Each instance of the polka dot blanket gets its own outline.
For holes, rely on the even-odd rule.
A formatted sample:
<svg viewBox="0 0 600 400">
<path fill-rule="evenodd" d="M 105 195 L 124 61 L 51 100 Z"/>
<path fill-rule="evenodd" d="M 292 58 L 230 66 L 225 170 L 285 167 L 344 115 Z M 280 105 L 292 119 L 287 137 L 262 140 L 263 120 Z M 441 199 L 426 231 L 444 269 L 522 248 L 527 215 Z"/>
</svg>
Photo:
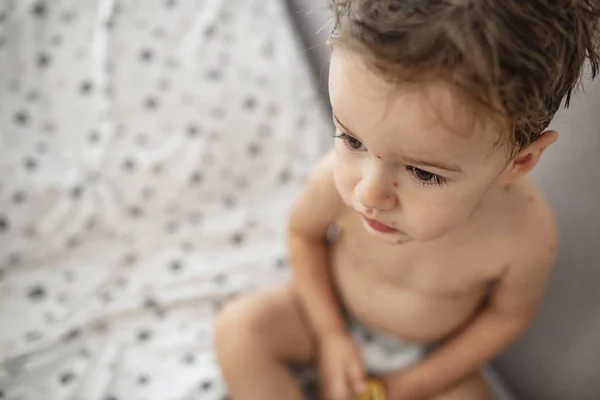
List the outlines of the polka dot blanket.
<svg viewBox="0 0 600 400">
<path fill-rule="evenodd" d="M 284 231 L 287 212 L 308 171 L 326 147 L 331 130 L 302 46 L 295 34 L 283 0 L 0 0 L 0 400 L 160 400 L 223 399 L 226 395 L 211 345 L 214 316 L 221 304 L 239 292 L 288 277 Z"/>
</svg>

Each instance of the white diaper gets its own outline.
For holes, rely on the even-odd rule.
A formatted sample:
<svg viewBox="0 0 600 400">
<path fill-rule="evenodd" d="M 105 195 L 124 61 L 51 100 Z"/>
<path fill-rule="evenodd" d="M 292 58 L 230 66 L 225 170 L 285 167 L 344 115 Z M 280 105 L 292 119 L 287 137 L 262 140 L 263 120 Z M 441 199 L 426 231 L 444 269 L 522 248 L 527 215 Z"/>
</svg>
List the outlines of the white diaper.
<svg viewBox="0 0 600 400">
<path fill-rule="evenodd" d="M 348 318 L 350 331 L 352 335 L 359 345 L 363 362 L 367 373 L 376 375 L 398 371 L 411 366 L 421 361 L 426 355 L 430 347 L 422 343 L 417 343 L 404 341 L 392 335 L 377 330 L 367 326 L 350 315 Z"/>
</svg>

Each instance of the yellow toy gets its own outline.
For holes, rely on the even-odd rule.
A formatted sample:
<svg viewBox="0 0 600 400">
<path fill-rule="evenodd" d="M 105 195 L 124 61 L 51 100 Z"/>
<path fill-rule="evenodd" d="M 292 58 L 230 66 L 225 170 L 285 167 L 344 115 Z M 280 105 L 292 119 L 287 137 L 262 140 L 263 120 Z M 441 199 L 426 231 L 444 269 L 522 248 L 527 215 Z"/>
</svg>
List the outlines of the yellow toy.
<svg viewBox="0 0 600 400">
<path fill-rule="evenodd" d="M 386 391 L 384 383 L 380 380 L 375 378 L 368 378 L 366 385 L 366 389 L 363 393 L 358 396 L 356 400 L 386 400 Z"/>
</svg>

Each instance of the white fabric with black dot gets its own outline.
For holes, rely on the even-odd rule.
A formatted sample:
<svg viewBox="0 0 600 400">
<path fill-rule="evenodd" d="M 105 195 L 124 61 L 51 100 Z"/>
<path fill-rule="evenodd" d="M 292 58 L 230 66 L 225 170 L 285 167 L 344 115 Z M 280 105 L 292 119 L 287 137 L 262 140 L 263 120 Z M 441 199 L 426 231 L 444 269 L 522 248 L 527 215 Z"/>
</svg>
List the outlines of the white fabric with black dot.
<svg viewBox="0 0 600 400">
<path fill-rule="evenodd" d="M 0 0 L 0 399 L 147 400 L 224 398 L 224 389 L 211 347 L 213 318 L 218 307 L 237 292 L 287 277 L 284 229 L 287 212 L 306 175 L 324 149 L 331 131 L 323 106 L 282 0 Z"/>
</svg>

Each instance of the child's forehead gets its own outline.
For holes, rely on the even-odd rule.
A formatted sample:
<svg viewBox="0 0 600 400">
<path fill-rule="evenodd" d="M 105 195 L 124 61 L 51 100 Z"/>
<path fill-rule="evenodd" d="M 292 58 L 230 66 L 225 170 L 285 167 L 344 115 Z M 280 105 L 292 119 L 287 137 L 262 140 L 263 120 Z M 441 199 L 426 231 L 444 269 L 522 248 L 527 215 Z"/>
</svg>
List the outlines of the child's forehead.
<svg viewBox="0 0 600 400">
<path fill-rule="evenodd" d="M 456 147 L 475 147 L 481 150 L 492 147 L 493 141 L 488 128 L 451 86 L 440 80 L 435 81 L 406 84 L 393 84 L 381 79 L 354 59 L 343 54 L 336 54 L 332 59 L 330 82 L 330 93 L 333 111 L 336 117 L 355 134 L 364 140 L 369 136 L 384 138 L 389 146 L 398 141 L 416 150 L 437 152 Z"/>
</svg>

